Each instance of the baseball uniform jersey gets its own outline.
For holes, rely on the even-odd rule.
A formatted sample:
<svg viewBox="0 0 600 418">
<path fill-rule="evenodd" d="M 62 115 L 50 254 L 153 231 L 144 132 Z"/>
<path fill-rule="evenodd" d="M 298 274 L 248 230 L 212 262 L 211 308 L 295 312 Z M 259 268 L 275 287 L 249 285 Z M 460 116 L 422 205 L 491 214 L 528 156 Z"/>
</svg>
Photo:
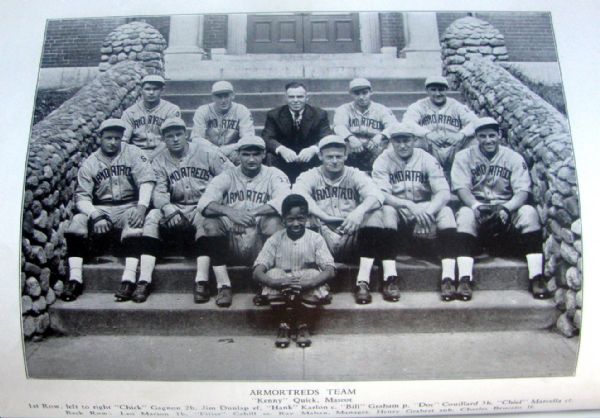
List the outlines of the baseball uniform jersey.
<svg viewBox="0 0 600 418">
<path fill-rule="evenodd" d="M 382 133 L 388 138 L 388 130 L 397 120 L 390 109 L 376 102 L 371 102 L 368 108 L 363 112 L 356 106 L 354 102 L 350 102 L 339 107 L 335 110 L 333 123 L 335 134 L 345 138 L 354 135 L 360 138 L 371 138 L 378 133 Z"/>
<path fill-rule="evenodd" d="M 167 118 L 176 117 L 181 117 L 180 109 L 177 105 L 161 99 L 158 105 L 151 110 L 147 110 L 144 105 L 143 101 L 139 101 L 125 110 L 121 118 L 129 124 L 132 128 L 126 130 L 123 137 L 123 140 L 135 145 L 144 150 L 148 156 L 162 143 L 160 127 Z"/>
<path fill-rule="evenodd" d="M 192 137 L 206 138 L 216 146 L 228 145 L 236 142 L 240 138 L 247 135 L 255 135 L 253 121 L 250 111 L 243 105 L 234 102 L 226 113 L 222 114 L 217 111 L 213 103 L 200 106 L 195 113 L 193 119 Z"/>
<path fill-rule="evenodd" d="M 254 177 L 247 177 L 242 171 L 242 167 L 237 167 L 226 170 L 214 178 L 209 184 L 198 203 L 198 209 L 202 212 L 210 203 L 214 202 L 240 210 L 253 210 L 267 203 L 280 213 L 282 200 L 290 193 L 290 185 L 287 176 L 279 169 L 262 165 L 259 173 Z"/>
<path fill-rule="evenodd" d="M 527 166 L 522 156 L 516 152 L 504 146 L 500 146 L 495 156 L 491 160 L 483 155 L 478 146 L 473 146 L 457 153 L 451 172 L 452 190 L 466 189 L 470 190 L 479 202 L 496 204 L 506 202 L 512 198 L 514 194 L 524 191 L 530 193 L 531 181 Z"/>
<path fill-rule="evenodd" d="M 329 215 L 344 218 L 350 213 L 363 201 L 369 196 L 374 196 L 380 204 L 383 204 L 384 199 L 383 195 L 372 181 L 364 172 L 352 167 L 345 167 L 343 175 L 339 178 L 335 180 L 330 180 L 324 175 L 321 167 L 315 167 L 301 174 L 294 185 L 293 189 L 295 193 L 299 193 L 306 197 L 310 205 L 315 204 Z"/>
<path fill-rule="evenodd" d="M 233 164 L 215 147 L 209 142 L 203 139 L 197 138 L 190 142 L 187 155 L 180 159 L 173 157 L 166 148 L 157 155 L 152 162 L 152 166 L 156 174 L 157 182 L 153 195 L 154 206 L 159 209 L 166 204 L 171 203 L 182 206 L 196 205 L 203 194 L 210 180 L 223 172 L 226 168 L 233 168 Z"/>
<path fill-rule="evenodd" d="M 423 150 L 415 148 L 412 155 L 408 161 L 401 159 L 392 148 L 387 148 L 376 160 L 373 167 L 372 176 L 373 180 L 383 191 L 396 197 L 416 202 L 430 201 L 432 195 L 442 190 L 449 190 L 449 186 L 445 178 L 441 167 L 435 158 Z"/>
</svg>

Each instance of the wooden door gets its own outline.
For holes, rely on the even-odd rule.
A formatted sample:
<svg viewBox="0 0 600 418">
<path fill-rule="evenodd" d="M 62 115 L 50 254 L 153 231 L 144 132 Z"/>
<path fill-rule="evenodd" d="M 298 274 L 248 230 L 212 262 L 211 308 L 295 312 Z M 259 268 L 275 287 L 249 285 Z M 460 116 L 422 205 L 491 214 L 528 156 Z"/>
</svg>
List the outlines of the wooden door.
<svg viewBox="0 0 600 418">
<path fill-rule="evenodd" d="M 329 15 L 321 14 L 310 14 L 303 17 L 304 47 L 304 52 L 311 53 L 348 53 L 360 51 L 358 28 L 358 14 L 333 14 Z"/>
<path fill-rule="evenodd" d="M 302 15 L 296 14 L 288 15 L 248 15 L 248 24 L 247 53 L 303 53 Z"/>
</svg>

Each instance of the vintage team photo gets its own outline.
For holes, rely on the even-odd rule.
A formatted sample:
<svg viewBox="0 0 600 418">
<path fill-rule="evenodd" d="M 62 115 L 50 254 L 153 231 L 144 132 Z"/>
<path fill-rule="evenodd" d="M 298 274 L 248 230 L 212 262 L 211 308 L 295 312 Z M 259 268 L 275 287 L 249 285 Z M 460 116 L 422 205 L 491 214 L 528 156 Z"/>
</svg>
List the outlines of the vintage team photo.
<svg viewBox="0 0 600 418">
<path fill-rule="evenodd" d="M 21 270 L 24 353 L 28 378 L 40 379 L 196 381 L 337 381 L 458 379 L 573 376 L 576 370 L 582 307 L 582 236 L 574 155 L 550 12 L 472 12 L 364 12 L 161 15 L 47 20 L 40 66 L 23 192 Z"/>
</svg>

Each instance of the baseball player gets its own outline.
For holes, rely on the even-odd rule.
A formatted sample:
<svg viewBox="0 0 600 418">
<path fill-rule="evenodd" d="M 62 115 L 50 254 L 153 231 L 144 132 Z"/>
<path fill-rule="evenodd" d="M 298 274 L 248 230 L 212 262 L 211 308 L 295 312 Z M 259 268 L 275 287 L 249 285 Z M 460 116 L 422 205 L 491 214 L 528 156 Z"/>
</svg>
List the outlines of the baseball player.
<svg viewBox="0 0 600 418">
<path fill-rule="evenodd" d="M 309 209 L 314 218 L 315 226 L 324 238 L 337 261 L 353 259 L 357 249 L 360 256 L 359 270 L 356 281 L 355 299 L 358 304 L 366 304 L 371 302 L 372 298 L 369 290 L 370 272 L 375 259 L 379 254 L 382 243 L 380 236 L 383 229 L 383 216 L 380 208 L 384 200 L 383 194 L 366 174 L 358 169 L 344 166 L 348 156 L 346 143 L 342 137 L 335 135 L 328 135 L 319 142 L 319 157 L 322 163 L 320 167 L 313 168 L 301 174 L 294 185 L 293 191 L 305 197 L 309 203 Z"/>
<path fill-rule="evenodd" d="M 426 78 L 425 85 L 428 97 L 419 100 L 409 106 L 403 116 L 402 121 L 411 124 L 417 124 L 426 130 L 424 142 L 421 146 L 434 156 L 441 164 L 448 179 L 454 156 L 456 152 L 472 144 L 473 129 L 472 124 L 478 117 L 465 105 L 452 98 L 448 98 L 446 94 L 449 86 L 447 80 L 439 75 Z"/>
<path fill-rule="evenodd" d="M 83 260 L 88 254 L 88 238 L 105 237 L 114 231 L 119 231 L 125 266 L 119 291 L 127 288 L 134 301 L 141 302 L 147 298 L 149 291 L 149 284 L 141 281 L 136 285 L 136 272 L 142 245 L 141 237 L 144 220 L 155 182 L 154 172 L 140 148 L 121 142 L 128 125 L 121 119 L 106 119 L 99 127 L 100 147 L 83 162 L 78 172 L 78 184 L 75 194 L 75 203 L 78 213 L 73 218 L 65 234 L 68 251 L 69 279 L 61 298 L 66 301 L 73 301 L 82 293 L 83 287 L 82 272 Z"/>
<path fill-rule="evenodd" d="M 282 201 L 282 214 L 285 230 L 278 231 L 266 241 L 254 264 L 253 277 L 263 286 L 262 293 L 268 300 L 279 323 L 278 335 L 275 343 L 276 347 L 285 348 L 290 344 L 290 332 L 293 328 L 297 345 L 301 347 L 310 346 L 309 329 L 317 307 L 324 303 L 330 291 L 326 283 L 335 276 L 335 265 L 334 260 L 322 236 L 312 230 L 306 230 L 309 212 L 308 203 L 301 195 L 291 194 Z"/>
<path fill-rule="evenodd" d="M 342 137 L 348 144 L 350 153 L 348 159 L 348 165 L 357 167 L 364 171 L 371 172 L 373 160 L 384 150 L 388 143 L 388 131 L 390 127 L 398 122 L 390 109 L 371 100 L 372 92 L 371 82 L 363 78 L 356 78 L 349 83 L 349 91 L 353 98 L 352 102 L 342 105 L 335 110 L 333 124 L 335 134 Z"/>
<path fill-rule="evenodd" d="M 464 206 L 459 209 L 456 216 L 458 234 L 460 239 L 457 258 L 459 281 L 457 292 L 461 299 L 468 301 L 471 297 L 473 255 L 476 250 L 477 238 L 488 249 L 497 250 L 499 245 L 517 250 L 526 257 L 530 281 L 530 289 L 535 298 L 542 299 L 550 296 L 543 270 L 542 235 L 540 220 L 535 208 L 526 203 L 530 193 L 531 181 L 525 161 L 521 155 L 505 146 L 500 145 L 501 135 L 499 125 L 493 118 L 485 117 L 475 121 L 474 129 L 478 144 L 457 153 L 451 172 L 452 188 L 458 195 Z"/>
<path fill-rule="evenodd" d="M 373 179 L 383 192 L 385 199 L 383 208 L 385 229 L 384 236 L 391 236 L 390 242 L 403 241 L 405 248 L 420 249 L 419 240 L 436 237 L 438 246 L 437 251 L 442 263 L 441 288 L 442 300 L 447 301 L 454 299 L 456 228 L 456 223 L 452 210 L 446 205 L 450 198 L 450 188 L 440 165 L 435 158 L 423 150 L 415 148 L 416 136 L 420 127 L 401 124 L 394 127 L 390 132 L 390 141 L 392 146 L 385 150 L 375 161 L 372 174 Z M 386 300 L 397 301 L 400 296 L 396 269 L 394 244 L 388 252 L 389 259 L 383 259 L 384 281 L 383 295 Z"/>
<path fill-rule="evenodd" d="M 141 94 L 142 99 L 124 111 L 121 118 L 131 126 L 126 131 L 123 138 L 124 141 L 135 145 L 142 149 L 147 157 L 151 160 L 156 153 L 165 147 L 161 140 L 160 127 L 167 118 L 176 117 L 181 117 L 181 113 L 178 106 L 160 98 L 164 88 L 165 82 L 164 78 L 158 75 L 147 75 L 142 80 Z"/>
<path fill-rule="evenodd" d="M 207 218 L 204 223 L 207 251 L 212 261 L 218 288 L 217 305 L 225 307 L 230 306 L 232 302 L 231 283 L 227 273 L 228 247 L 235 261 L 245 265 L 251 265 L 261 248 L 265 238 L 283 228 L 279 214 L 282 200 L 291 192 L 288 178 L 279 169 L 262 165 L 266 147 L 262 138 L 253 135 L 243 137 L 237 142 L 240 166 L 226 170 L 211 181 L 198 203 L 198 210 Z"/>
<path fill-rule="evenodd" d="M 253 121 L 250 111 L 244 105 L 233 102 L 235 95 L 232 84 L 226 81 L 219 81 L 213 84 L 211 91 L 213 99 L 213 103 L 200 106 L 196 111 L 193 118 L 192 138 L 205 138 L 220 148 L 223 153 L 234 162 L 239 163 L 236 155 L 237 147 L 236 142 L 242 137 L 255 135 Z"/>
<path fill-rule="evenodd" d="M 159 254 L 161 246 L 159 240 L 181 243 L 192 250 L 197 262 L 197 268 L 193 293 L 195 303 L 206 303 L 210 297 L 208 284 L 210 260 L 207 254 L 207 245 L 203 226 L 204 218 L 196 209 L 198 201 L 204 192 L 210 180 L 228 168 L 234 168 L 233 164 L 215 147 L 209 142 L 203 139 L 198 139 L 188 142 L 185 122 L 179 118 L 168 118 L 161 126 L 161 131 L 166 148 L 157 154 L 152 163 L 157 182 L 153 194 L 153 208 L 147 215 L 143 234 L 146 239 L 145 250 L 140 259 L 140 280 L 151 282 L 156 258 Z M 191 231 L 193 238 L 189 236 Z"/>
</svg>

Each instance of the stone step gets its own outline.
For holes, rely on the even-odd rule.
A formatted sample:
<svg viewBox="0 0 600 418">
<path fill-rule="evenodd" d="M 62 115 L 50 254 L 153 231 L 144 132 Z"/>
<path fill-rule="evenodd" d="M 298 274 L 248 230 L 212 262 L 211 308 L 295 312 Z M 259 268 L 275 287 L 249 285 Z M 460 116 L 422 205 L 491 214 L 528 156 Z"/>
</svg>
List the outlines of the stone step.
<svg viewBox="0 0 600 418">
<path fill-rule="evenodd" d="M 528 286 L 527 264 L 519 260 L 503 258 L 482 257 L 477 259 L 474 267 L 475 290 L 527 290 Z M 179 293 L 191 293 L 193 286 L 196 266 L 194 260 L 174 257 L 161 260 L 157 263 L 153 276 L 154 292 Z M 401 279 L 401 290 L 411 292 L 437 291 L 442 270 L 438 263 L 407 257 L 397 257 L 397 269 Z M 122 260 L 112 257 L 103 257 L 84 266 L 84 276 L 86 291 L 112 293 L 118 288 L 124 265 Z M 334 292 L 349 292 L 354 289 L 357 267 L 338 263 L 336 278 L 329 283 Z M 257 286 L 251 278 L 251 269 L 247 267 L 230 267 L 229 272 L 234 292 L 239 293 L 256 292 Z M 371 289 L 376 292 L 380 291 L 381 274 L 379 269 L 374 268 L 371 277 Z M 213 287 L 213 295 L 217 291 Z M 211 284 L 215 282 L 212 276 Z"/>
<path fill-rule="evenodd" d="M 254 126 L 264 126 L 267 112 L 272 108 L 256 108 L 250 109 L 254 122 Z M 181 109 L 182 119 L 186 122 L 187 126 L 192 127 L 193 125 L 193 116 L 196 109 Z M 406 110 L 406 107 L 390 107 L 398 121 L 401 121 L 403 115 Z M 325 107 L 324 110 L 327 111 L 330 124 L 332 124 L 334 115 L 335 107 Z"/>
<path fill-rule="evenodd" d="M 284 93 L 284 86 L 289 82 L 295 80 L 290 76 L 290 80 L 272 79 L 248 79 L 228 80 L 233 84 L 236 94 L 258 92 L 275 92 Z M 381 78 L 379 79 L 370 79 L 374 92 L 407 91 L 412 91 L 419 92 L 424 90 L 424 82 L 425 78 Z M 210 92 L 211 86 L 216 80 L 167 80 L 167 84 L 164 92 L 165 95 L 181 93 L 187 94 L 191 94 L 195 93 L 200 94 Z M 350 78 L 346 79 L 303 79 L 297 80 L 306 86 L 309 92 L 347 92 Z"/>
<path fill-rule="evenodd" d="M 258 108 L 274 108 L 286 104 L 286 101 L 283 92 L 271 92 L 267 93 L 262 92 L 258 93 L 237 93 L 234 100 L 252 110 Z M 394 92 L 380 92 L 373 94 L 372 99 L 377 102 L 389 107 L 407 106 L 422 98 L 427 97 L 426 92 Z M 194 110 L 200 106 L 212 102 L 212 95 L 207 91 L 202 93 L 189 93 L 163 94 L 162 98 L 178 105 L 181 109 Z M 345 91 L 337 92 L 320 92 L 310 93 L 310 97 L 309 102 L 313 105 L 324 108 L 337 107 L 352 100 L 351 96 Z M 460 94 L 456 92 L 450 92 L 448 96 L 456 99 L 462 101 Z"/>
<path fill-rule="evenodd" d="M 332 334 L 424 333 L 440 332 L 526 330 L 551 328 L 557 318 L 557 311 L 552 302 L 535 300 L 526 291 L 477 291 L 470 302 L 442 302 L 437 292 L 406 292 L 397 303 L 384 302 L 379 294 L 373 294 L 373 303 L 366 305 L 356 305 L 352 294 L 348 292 L 334 294 L 332 303 L 322 308 L 314 331 Z M 56 330 L 66 335 L 200 335 L 204 336 L 261 335 L 272 334 L 275 324 L 270 307 L 254 307 L 251 294 L 235 294 L 231 308 L 219 308 L 211 301 L 205 304 L 194 304 L 190 294 L 153 293 L 145 303 L 137 304 L 132 302 L 116 303 L 111 294 L 87 292 L 73 302 L 58 302 L 50 308 L 51 321 Z"/>
</svg>

